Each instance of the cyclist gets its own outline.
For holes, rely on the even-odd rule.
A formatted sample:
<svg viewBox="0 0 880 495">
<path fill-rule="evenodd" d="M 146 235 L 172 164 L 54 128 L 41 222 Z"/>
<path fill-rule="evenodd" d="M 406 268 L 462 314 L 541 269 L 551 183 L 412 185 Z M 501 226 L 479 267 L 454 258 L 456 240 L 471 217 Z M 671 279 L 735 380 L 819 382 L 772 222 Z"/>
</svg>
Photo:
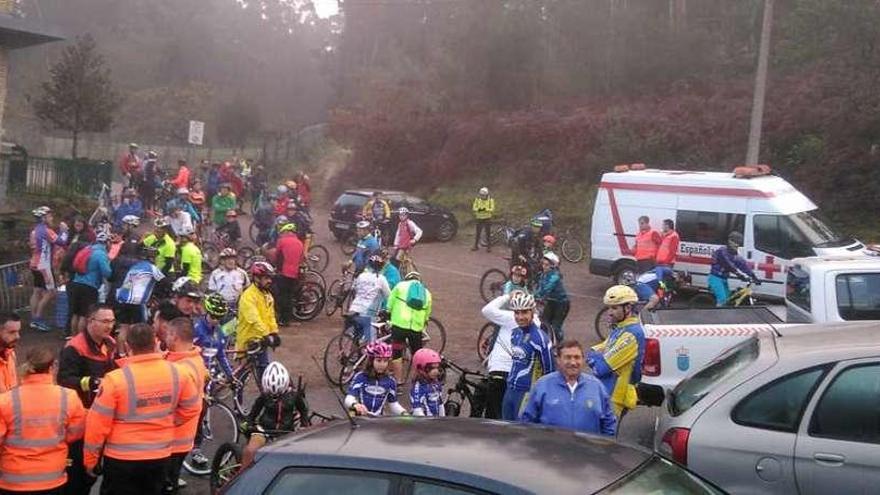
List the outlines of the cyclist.
<svg viewBox="0 0 880 495">
<path fill-rule="evenodd" d="M 253 283 L 244 290 L 239 300 L 239 319 L 236 337 L 236 351 L 242 355 L 247 352 L 249 341 L 263 341 L 268 343 L 270 347 L 277 347 L 281 343 L 274 308 L 275 304 L 270 288 L 276 271 L 272 265 L 263 261 L 256 261 L 251 268 L 251 276 Z M 262 376 L 264 370 L 269 363 L 268 351 L 264 346 L 257 357 L 257 375 Z"/>
<path fill-rule="evenodd" d="M 544 305 L 542 315 L 542 320 L 551 327 L 555 334 L 556 342 L 561 342 L 564 338 L 563 325 L 570 308 L 570 303 L 563 282 L 563 277 L 559 269 L 559 258 L 555 253 L 549 252 L 542 257 L 542 270 L 534 296 L 538 300 L 543 301 Z"/>
<path fill-rule="evenodd" d="M 277 317 L 279 326 L 288 326 L 294 315 L 294 303 L 299 299 L 301 290 L 300 269 L 304 260 L 304 251 L 302 243 L 296 234 L 296 223 L 286 223 L 279 230 L 279 235 L 275 248 L 275 263 L 279 271 L 274 282 L 274 286 L 278 312 Z"/>
<path fill-rule="evenodd" d="M 387 239 L 390 234 L 386 231 L 391 220 L 391 210 L 389 202 L 384 199 L 381 191 L 375 191 L 370 199 L 366 202 L 362 208 L 362 217 L 373 225 L 379 227 L 382 239 Z"/>
<path fill-rule="evenodd" d="M 291 201 L 288 205 L 286 211 L 286 215 L 289 222 L 296 225 L 296 232 L 297 236 L 304 245 L 304 252 L 308 253 L 314 233 L 312 229 L 312 219 L 298 206 L 296 202 Z"/>
<path fill-rule="evenodd" d="M 211 206 L 214 225 L 219 228 L 227 221 L 226 213 L 231 210 L 235 210 L 237 200 L 235 194 L 231 192 L 231 187 L 229 183 L 224 182 L 219 185 L 219 192 L 212 197 L 211 202 Z"/>
<path fill-rule="evenodd" d="M 121 238 L 122 243 L 119 249 L 119 254 L 133 256 L 137 255 L 141 243 L 137 234 L 136 230 L 139 226 L 140 222 L 140 218 L 134 215 L 127 215 L 121 220 L 122 229 L 118 236 Z"/>
<path fill-rule="evenodd" d="M 421 239 L 423 232 L 413 220 L 409 218 L 409 210 L 402 206 L 398 211 L 399 222 L 396 231 L 394 239 L 393 246 L 396 250 L 395 257 L 398 266 L 400 266 L 400 262 L 404 255 L 410 254 L 411 250 L 417 242 Z"/>
<path fill-rule="evenodd" d="M 182 244 L 180 251 L 180 262 L 181 274 L 190 278 L 196 285 L 200 284 L 203 276 L 202 269 L 202 255 L 201 251 L 195 242 L 198 238 L 192 227 L 188 227 L 180 232 Z"/>
<path fill-rule="evenodd" d="M 249 285 L 249 279 L 246 271 L 237 266 L 237 252 L 232 248 L 225 248 L 220 253 L 220 266 L 211 272 L 208 282 L 208 290 L 219 294 L 230 308 L 236 308 L 241 294 L 245 287 Z"/>
<path fill-rule="evenodd" d="M 530 292 L 528 285 L 528 270 L 526 266 L 519 264 L 514 264 L 510 270 L 510 277 L 503 286 L 503 294 L 509 294 L 517 290 L 526 292 Z"/>
<path fill-rule="evenodd" d="M 170 226 L 174 235 L 179 237 L 184 235 L 183 232 L 194 230 L 194 220 L 190 213 L 186 212 L 180 202 L 174 201 L 170 201 L 168 208 L 169 213 L 166 217 L 166 220 Z"/>
<path fill-rule="evenodd" d="M 352 315 L 355 324 L 356 338 L 359 342 L 364 338 L 370 343 L 377 337 L 373 333 L 371 322 L 376 315 L 382 303 L 389 297 L 391 290 L 385 277 L 380 274 L 383 262 L 380 255 L 372 255 L 369 260 L 367 267 L 353 281 L 351 289 L 353 294 L 353 299 L 348 310 Z"/>
<path fill-rule="evenodd" d="M 543 248 L 542 252 L 545 254 L 549 252 L 554 252 L 556 245 L 556 239 L 553 235 L 547 234 L 542 237 L 542 244 Z"/>
<path fill-rule="evenodd" d="M 478 195 L 474 200 L 472 204 L 472 209 L 476 223 L 476 228 L 474 244 L 472 251 L 477 251 L 481 232 L 485 232 L 485 240 L 487 248 L 487 252 L 491 252 L 490 231 L 491 221 L 495 211 L 495 207 L 494 198 L 490 197 L 488 188 L 482 187 L 478 190 Z"/>
<path fill-rule="evenodd" d="M 274 213 L 276 216 L 284 214 L 286 210 L 288 202 L 290 201 L 289 196 L 289 188 L 285 185 L 278 185 L 277 188 L 277 195 L 273 209 Z"/>
<path fill-rule="evenodd" d="M 343 404 L 355 415 L 382 416 L 386 403 L 393 415 L 405 415 L 405 410 L 397 400 L 397 384 L 393 376 L 389 372 L 389 365 L 392 354 L 391 346 L 383 342 L 374 342 L 367 345 L 364 351 L 367 357 L 364 361 L 364 369 L 360 371 L 353 377 Z"/>
<path fill-rule="evenodd" d="M 224 224 L 216 228 L 216 232 L 226 234 L 228 241 L 228 246 L 237 246 L 242 236 L 241 228 L 237 220 L 238 213 L 234 208 L 226 211 L 225 215 L 226 221 Z"/>
<path fill-rule="evenodd" d="M 156 283 L 162 280 L 165 276 L 152 262 L 156 255 L 156 248 L 141 245 L 138 254 L 138 258 L 127 270 L 114 294 L 115 302 L 114 310 L 119 327 L 119 333 L 124 335 L 129 325 L 147 322 L 147 306 Z"/>
<path fill-rule="evenodd" d="M 736 231 L 729 233 L 727 246 L 719 248 L 713 253 L 710 274 L 708 278 L 708 286 L 715 298 L 717 307 L 725 306 L 730 296 L 728 279 L 732 273 L 740 278 L 752 280 L 756 285 L 760 285 L 760 281 L 742 257 L 738 255 L 738 249 L 743 243 L 743 235 Z"/>
<path fill-rule="evenodd" d="M 155 262 L 156 266 L 167 276 L 174 272 L 174 261 L 177 251 L 177 247 L 173 238 L 169 232 L 169 226 L 166 220 L 160 217 L 154 220 L 154 231 L 143 239 L 143 245 L 150 247 L 155 247 L 157 251 Z"/>
<path fill-rule="evenodd" d="M 413 380 L 410 396 L 410 400 L 412 407 L 412 415 L 418 416 L 444 417 L 445 413 L 443 394 L 443 383 L 440 378 L 441 372 L 440 368 L 442 357 L 435 351 L 428 348 L 422 348 L 413 355 L 413 365 L 416 370 L 416 375 Z"/>
<path fill-rule="evenodd" d="M 205 314 L 196 318 L 194 325 L 194 343 L 203 349 L 214 349 L 218 350 L 216 358 L 221 369 L 227 378 L 231 380 L 233 371 L 227 356 L 226 350 L 227 338 L 221 327 L 221 322 L 229 311 L 229 307 L 220 293 L 209 293 L 205 298 L 203 303 Z M 206 367 L 210 364 L 209 360 L 205 359 Z"/>
<path fill-rule="evenodd" d="M 675 288 L 678 277 L 677 273 L 669 267 L 659 265 L 639 275 L 633 287 L 637 295 L 640 302 L 645 302 L 643 310 L 652 310 L 659 304 L 666 290 L 671 290 Z"/>
<path fill-rule="evenodd" d="M 390 256 L 389 250 L 386 248 L 382 248 L 379 253 L 382 263 L 382 267 L 379 273 L 384 276 L 388 282 L 389 288 L 393 289 L 400 281 L 401 277 L 399 269 L 394 264 L 389 262 Z"/>
<path fill-rule="evenodd" d="M 637 405 L 637 395 L 635 386 L 641 379 L 641 369 L 645 346 L 644 331 L 635 313 L 635 306 L 638 302 L 638 296 L 632 288 L 624 285 L 617 285 L 608 289 L 604 295 L 603 302 L 609 309 L 609 314 L 612 321 L 611 331 L 605 341 L 593 347 L 587 354 L 587 362 L 593 373 L 604 385 L 609 394 L 615 414 L 618 420 L 628 411 Z"/>
<path fill-rule="evenodd" d="M 198 305 L 203 296 L 197 285 L 187 277 L 183 276 L 175 280 L 172 286 L 173 298 L 174 306 L 186 317 L 193 317 L 198 312 Z"/>
<path fill-rule="evenodd" d="M 520 410 L 524 403 L 528 392 L 534 381 L 544 375 L 554 371 L 554 365 L 550 341 L 546 334 L 535 324 L 534 319 L 536 305 L 535 300 L 530 294 L 523 292 L 515 292 L 510 295 L 508 306 L 513 312 L 517 327 L 512 330 L 510 342 L 510 354 L 513 361 L 508 375 L 507 384 L 502 403 L 502 419 L 513 421 L 518 419 Z"/>
<path fill-rule="evenodd" d="M 511 264 L 526 263 L 531 270 L 537 270 L 538 261 L 543 252 L 543 246 L 540 233 L 543 225 L 541 219 L 533 218 L 528 228 L 520 229 L 514 236 L 511 242 Z"/>
<path fill-rule="evenodd" d="M 309 426 L 309 408 L 304 395 L 301 391 L 291 386 L 290 374 L 284 365 L 277 361 L 270 362 L 261 376 L 262 393 L 254 402 L 244 426 L 252 431 L 242 455 L 242 468 L 250 465 L 253 461 L 256 451 L 267 443 L 284 432 L 294 432 L 298 424 Z"/>
<path fill-rule="evenodd" d="M 387 301 L 386 308 L 390 315 L 391 329 L 391 343 L 393 351 L 392 371 L 395 377 L 401 377 L 404 346 L 408 345 L 412 355 L 422 347 L 423 334 L 432 312 L 432 293 L 423 285 L 419 272 L 410 272 L 405 277 L 404 281 L 399 283 L 392 289 Z"/>
<path fill-rule="evenodd" d="M 363 220 L 356 223 L 356 231 L 359 240 L 351 259 L 343 268 L 345 271 L 353 266 L 355 275 L 357 275 L 365 268 L 370 256 L 378 253 L 380 248 L 378 240 L 373 237 L 370 231 L 370 222 Z"/>
<path fill-rule="evenodd" d="M 122 228 L 124 221 L 127 216 L 133 216 L 140 219 L 144 214 L 144 208 L 139 198 L 138 200 L 136 191 L 132 188 L 128 188 L 123 193 L 123 198 L 122 202 L 113 212 L 113 224 L 114 228 L 118 229 Z"/>
<path fill-rule="evenodd" d="M 31 250 L 31 258 L 29 262 L 29 267 L 33 275 L 34 287 L 30 302 L 32 319 L 30 327 L 40 331 L 50 331 L 49 324 L 42 318 L 47 306 L 54 296 L 56 289 L 55 273 L 54 268 L 55 250 L 67 244 L 67 226 L 63 221 L 59 225 L 59 235 L 52 228 L 53 214 L 49 206 L 42 206 L 33 210 L 32 213 L 36 220 L 36 224 L 29 236 L 29 243 Z"/>
</svg>

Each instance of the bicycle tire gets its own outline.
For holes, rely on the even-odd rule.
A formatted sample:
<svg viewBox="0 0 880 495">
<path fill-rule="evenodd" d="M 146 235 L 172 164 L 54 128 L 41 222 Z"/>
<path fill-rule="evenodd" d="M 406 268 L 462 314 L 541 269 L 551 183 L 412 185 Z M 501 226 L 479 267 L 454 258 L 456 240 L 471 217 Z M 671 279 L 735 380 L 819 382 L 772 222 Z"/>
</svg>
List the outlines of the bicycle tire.
<svg viewBox="0 0 880 495">
<path fill-rule="evenodd" d="M 477 353 L 480 360 L 482 362 L 486 360 L 494 344 L 494 340 L 497 336 L 495 334 L 497 330 L 497 326 L 491 322 L 487 322 L 479 331 L 477 341 Z"/>
<path fill-rule="evenodd" d="M 330 285 L 327 291 L 327 302 L 325 305 L 325 314 L 329 317 L 333 315 L 337 310 L 341 308 L 343 300 L 342 295 L 342 281 L 339 279 L 335 279 Z"/>
<path fill-rule="evenodd" d="M 594 329 L 597 336 L 601 342 L 605 341 L 610 331 L 611 322 L 607 315 L 610 309 L 609 307 L 605 306 L 598 312 L 594 320 Z"/>
<path fill-rule="evenodd" d="M 206 242 L 202 244 L 201 248 L 203 264 L 210 268 L 211 271 L 219 265 L 219 261 L 220 248 L 215 242 Z"/>
<path fill-rule="evenodd" d="M 427 332 L 428 339 L 423 339 L 423 346 L 430 348 L 441 354 L 444 352 L 447 341 L 446 330 L 442 323 L 434 317 L 430 317 L 425 332 Z"/>
<path fill-rule="evenodd" d="M 233 396 L 233 401 L 234 409 L 240 416 L 247 416 L 250 412 L 250 407 L 256 398 L 261 394 L 260 385 L 254 376 L 251 369 L 246 368 L 235 377 L 238 383 Z"/>
<path fill-rule="evenodd" d="M 208 405 L 204 415 L 201 420 L 202 441 L 200 447 L 203 454 L 212 459 L 219 447 L 226 443 L 237 444 L 240 433 L 235 413 L 226 405 L 219 401 L 215 401 Z M 183 468 L 191 474 L 201 476 L 211 473 L 211 467 L 210 463 L 202 468 L 197 467 L 192 461 L 190 451 L 183 461 Z"/>
<path fill-rule="evenodd" d="M 501 269 L 493 268 L 485 271 L 480 280 L 479 290 L 484 302 L 488 303 L 489 302 L 503 293 L 503 287 L 508 279 L 508 277 Z"/>
<path fill-rule="evenodd" d="M 340 385 L 339 379 L 342 375 L 341 371 L 351 359 L 350 352 L 355 352 L 359 354 L 359 350 L 355 341 L 351 336 L 344 332 L 334 336 L 325 347 L 323 359 L 323 370 L 326 377 L 335 387 Z"/>
<path fill-rule="evenodd" d="M 222 488 L 237 475 L 241 468 L 242 450 L 241 446 L 236 443 L 227 443 L 220 446 L 211 463 L 210 475 L 209 479 L 210 491 L 212 495 L 218 494 Z"/>
<path fill-rule="evenodd" d="M 698 293 L 690 299 L 689 304 L 690 308 L 701 308 L 716 307 L 716 301 L 713 295 L 708 293 Z"/>
<path fill-rule="evenodd" d="M 330 256 L 328 249 L 322 245 L 312 245 L 309 249 L 307 254 L 309 267 L 313 270 L 317 272 L 323 273 L 329 264 Z"/>
<path fill-rule="evenodd" d="M 300 287 L 299 296 L 294 303 L 293 316 L 297 321 L 309 321 L 314 319 L 323 309 L 326 297 L 322 288 L 317 284 L 313 282 L 307 282 Z"/>
<path fill-rule="evenodd" d="M 326 280 L 320 272 L 310 269 L 303 270 L 300 276 L 300 280 L 302 284 L 313 283 L 319 285 L 322 291 L 326 294 L 326 289 L 327 287 Z"/>
<path fill-rule="evenodd" d="M 347 394 L 349 384 L 357 372 L 363 360 L 359 351 L 358 351 L 357 355 L 353 354 L 349 356 L 348 360 L 345 361 L 340 369 L 340 372 L 337 378 L 338 388 L 343 394 Z"/>
<path fill-rule="evenodd" d="M 578 263 L 584 259 L 585 251 L 584 245 L 580 240 L 568 237 L 566 237 L 561 244 L 561 253 L 564 259 L 571 263 Z"/>
</svg>

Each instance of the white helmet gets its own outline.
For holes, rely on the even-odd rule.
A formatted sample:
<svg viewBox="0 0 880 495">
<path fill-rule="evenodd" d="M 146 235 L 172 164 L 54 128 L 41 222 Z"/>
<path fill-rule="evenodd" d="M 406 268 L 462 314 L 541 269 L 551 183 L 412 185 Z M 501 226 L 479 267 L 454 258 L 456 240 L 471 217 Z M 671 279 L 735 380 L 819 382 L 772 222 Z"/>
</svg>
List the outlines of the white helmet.
<svg viewBox="0 0 880 495">
<path fill-rule="evenodd" d="M 140 218 L 135 215 L 125 215 L 122 219 L 122 223 L 131 225 L 136 227 L 139 226 Z"/>
<path fill-rule="evenodd" d="M 530 294 L 524 291 L 514 291 L 511 295 L 508 305 L 510 309 L 514 311 L 523 310 L 530 310 L 535 309 L 536 305 L 534 297 Z"/>
<path fill-rule="evenodd" d="M 409 215 L 409 211 L 408 208 L 404 207 L 402 207 L 398 209 L 398 215 Z"/>
<path fill-rule="evenodd" d="M 548 252 L 543 255 L 543 258 L 548 260 L 551 264 L 551 266 L 558 266 L 558 265 L 560 261 L 559 257 L 554 253 L 552 252 Z"/>
<path fill-rule="evenodd" d="M 282 185 L 277 186 L 277 192 L 280 194 L 284 194 L 288 192 L 288 187 L 282 184 Z"/>
<path fill-rule="evenodd" d="M 52 212 L 50 207 L 46 206 L 41 206 L 31 211 L 32 215 L 38 218 L 41 218 L 48 214 Z"/>
<path fill-rule="evenodd" d="M 181 227 L 178 234 L 181 236 L 189 236 L 194 234 L 195 232 L 193 227 L 189 225 L 185 225 Z"/>
<path fill-rule="evenodd" d="M 176 192 L 178 195 L 183 194 L 189 194 L 189 189 L 185 187 L 180 187 L 182 188 L 178 188 Z"/>
<path fill-rule="evenodd" d="M 277 396 L 289 389 L 290 383 L 290 376 L 288 371 L 284 365 L 277 361 L 272 361 L 263 372 L 261 383 L 263 391 Z"/>
<path fill-rule="evenodd" d="M 105 230 L 99 230 L 96 234 L 96 242 L 99 243 L 106 243 L 110 241 L 110 233 Z"/>
<path fill-rule="evenodd" d="M 482 187 L 479 189 L 479 193 L 481 196 L 485 196 L 489 195 L 489 191 L 488 188 L 484 187 Z"/>
</svg>

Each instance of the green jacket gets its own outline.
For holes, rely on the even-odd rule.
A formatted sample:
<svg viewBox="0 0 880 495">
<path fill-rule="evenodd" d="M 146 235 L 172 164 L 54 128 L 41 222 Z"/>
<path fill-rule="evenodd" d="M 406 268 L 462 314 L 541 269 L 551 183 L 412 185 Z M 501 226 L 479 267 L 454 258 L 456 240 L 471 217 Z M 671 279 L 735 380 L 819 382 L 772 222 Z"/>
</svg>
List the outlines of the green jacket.
<svg viewBox="0 0 880 495">
<path fill-rule="evenodd" d="M 490 197 L 486 199 L 483 199 L 478 196 L 474 201 L 472 208 L 476 219 L 481 220 L 491 219 L 493 216 L 495 208 L 494 199 Z"/>
<path fill-rule="evenodd" d="M 225 217 L 226 212 L 235 208 L 236 206 L 236 197 L 232 194 L 225 196 L 217 193 L 212 199 L 213 220 L 216 226 L 222 225 L 226 222 Z"/>
<path fill-rule="evenodd" d="M 388 298 L 386 305 L 391 317 L 391 324 L 400 328 L 419 332 L 424 330 L 430 317 L 432 308 L 432 294 L 425 287 L 426 299 L 426 303 L 424 308 L 420 310 L 413 309 L 407 305 L 406 301 L 411 283 L 422 283 L 412 280 L 399 282 L 392 290 Z"/>
</svg>

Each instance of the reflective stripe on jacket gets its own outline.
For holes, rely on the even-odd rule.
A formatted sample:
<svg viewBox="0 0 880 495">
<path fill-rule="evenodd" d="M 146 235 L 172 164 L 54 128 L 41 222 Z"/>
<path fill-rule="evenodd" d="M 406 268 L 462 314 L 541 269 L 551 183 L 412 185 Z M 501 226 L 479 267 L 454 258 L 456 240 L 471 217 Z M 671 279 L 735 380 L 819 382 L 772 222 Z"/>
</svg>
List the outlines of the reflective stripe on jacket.
<svg viewBox="0 0 880 495">
<path fill-rule="evenodd" d="M 674 266 L 679 247 L 680 241 L 679 234 L 674 230 L 662 236 L 661 242 L 656 255 L 656 263 L 662 265 Z"/>
<path fill-rule="evenodd" d="M 54 384 L 49 373 L 30 375 L 24 378 L 21 385 L 0 396 L 0 490 L 37 491 L 49 490 L 64 485 L 68 479 L 65 471 L 68 455 L 67 444 L 83 437 L 85 410 L 74 392 Z"/>
<path fill-rule="evenodd" d="M 657 254 L 657 250 L 661 242 L 660 234 L 655 230 L 649 229 L 645 231 L 639 231 L 636 235 L 636 242 L 634 251 L 635 260 L 645 260 L 647 259 L 654 260 Z"/>
<path fill-rule="evenodd" d="M 176 364 L 187 379 L 192 380 L 198 393 L 200 409 L 203 405 L 205 385 L 208 375 L 208 371 L 201 355 L 201 349 L 197 347 L 189 351 L 177 352 L 169 352 L 165 359 Z M 175 425 L 174 438 L 172 445 L 172 453 L 185 453 L 192 450 L 200 418 L 199 414 L 180 424 Z"/>
<path fill-rule="evenodd" d="M 391 316 L 390 320 L 392 325 L 400 328 L 419 332 L 424 330 L 430 317 L 432 308 L 432 296 L 429 290 L 424 288 L 426 297 L 424 308 L 420 310 L 412 308 L 407 304 L 407 298 L 409 291 L 410 285 L 418 281 L 408 280 L 399 283 L 393 288 L 388 298 L 387 305 L 387 309 Z"/>
<path fill-rule="evenodd" d="M 84 464 L 87 469 L 95 468 L 101 453 L 112 459 L 133 461 L 162 459 L 171 456 L 175 427 L 200 414 L 201 403 L 193 381 L 186 378 L 177 365 L 164 360 L 160 353 L 148 353 L 127 358 L 122 368 L 108 373 L 104 378 L 96 398 L 87 415 L 84 445 Z"/>
<path fill-rule="evenodd" d="M 623 409 L 632 409 L 636 406 L 637 398 L 635 386 L 641 379 L 641 366 L 644 353 L 645 341 L 644 331 L 636 317 L 629 317 L 613 326 L 605 342 L 594 346 L 588 354 L 588 363 L 592 368 L 595 376 L 602 382 L 610 396 L 616 416 L 620 417 Z"/>
<path fill-rule="evenodd" d="M 16 357 L 15 354 L 14 349 L 5 349 L 4 351 L 0 351 L 0 393 L 5 392 L 17 385 Z"/>
<path fill-rule="evenodd" d="M 494 199 L 490 197 L 485 199 L 478 197 L 474 200 L 472 207 L 475 218 L 479 220 L 491 219 L 493 216 L 495 208 Z"/>
</svg>

